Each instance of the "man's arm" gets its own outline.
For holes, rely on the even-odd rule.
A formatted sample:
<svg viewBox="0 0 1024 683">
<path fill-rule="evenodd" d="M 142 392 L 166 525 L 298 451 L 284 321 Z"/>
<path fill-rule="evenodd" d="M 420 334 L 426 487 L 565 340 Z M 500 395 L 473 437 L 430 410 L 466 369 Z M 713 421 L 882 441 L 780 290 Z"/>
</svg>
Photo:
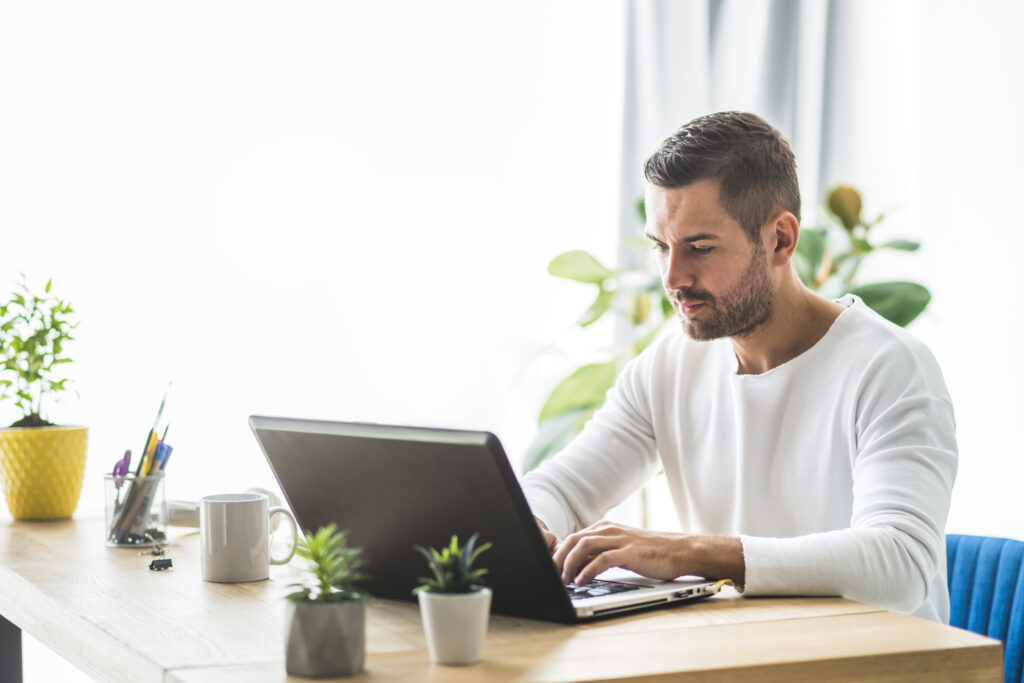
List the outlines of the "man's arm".
<svg viewBox="0 0 1024 683">
<path fill-rule="evenodd" d="M 601 519 L 607 511 L 644 485 L 657 470 L 659 463 L 656 451 L 646 382 L 651 370 L 650 349 L 631 361 L 617 379 L 604 404 L 587 424 L 582 432 L 564 450 L 529 473 L 522 480 L 523 492 L 535 516 L 544 520 L 554 537 L 564 537 Z"/>
</svg>

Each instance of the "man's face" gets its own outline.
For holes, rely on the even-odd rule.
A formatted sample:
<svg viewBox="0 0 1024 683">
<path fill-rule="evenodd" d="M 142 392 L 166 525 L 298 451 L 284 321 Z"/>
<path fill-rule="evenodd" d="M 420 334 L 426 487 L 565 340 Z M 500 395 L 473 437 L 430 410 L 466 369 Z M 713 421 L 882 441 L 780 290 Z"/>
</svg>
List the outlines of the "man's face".
<svg viewBox="0 0 1024 683">
<path fill-rule="evenodd" d="M 647 235 L 657 251 L 663 286 L 681 320 L 684 331 L 693 339 L 700 340 L 745 336 L 771 318 L 774 289 L 769 275 L 765 248 L 761 242 L 752 243 L 737 221 L 730 217 L 718 201 L 718 183 L 712 180 L 703 180 L 681 188 L 667 189 L 649 185 L 646 193 Z"/>
</svg>

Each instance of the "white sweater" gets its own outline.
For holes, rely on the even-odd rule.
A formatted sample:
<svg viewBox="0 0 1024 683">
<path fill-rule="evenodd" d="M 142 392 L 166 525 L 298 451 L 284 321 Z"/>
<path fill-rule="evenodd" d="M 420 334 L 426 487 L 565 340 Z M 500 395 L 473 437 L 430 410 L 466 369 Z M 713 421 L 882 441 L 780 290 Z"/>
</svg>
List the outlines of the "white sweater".
<svg viewBox="0 0 1024 683">
<path fill-rule="evenodd" d="M 523 478 L 523 488 L 533 512 L 559 537 L 592 524 L 663 468 L 683 531 L 740 536 L 746 568 L 745 595 L 836 595 L 943 622 L 949 619 L 944 530 L 957 462 L 953 408 L 938 365 L 929 350 L 910 334 L 880 317 L 854 296 L 840 301 L 847 306 L 820 341 L 803 354 L 761 375 L 737 375 L 737 361 L 729 339 L 695 343 L 679 330 L 633 360 L 619 376 L 604 405 L 568 448 Z"/>
</svg>

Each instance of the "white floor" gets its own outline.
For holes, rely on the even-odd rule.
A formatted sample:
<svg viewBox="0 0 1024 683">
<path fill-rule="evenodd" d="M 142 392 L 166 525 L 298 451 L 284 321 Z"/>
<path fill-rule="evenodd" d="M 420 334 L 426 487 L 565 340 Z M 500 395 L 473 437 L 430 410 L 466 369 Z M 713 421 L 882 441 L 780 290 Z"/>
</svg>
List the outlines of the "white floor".
<svg viewBox="0 0 1024 683">
<path fill-rule="evenodd" d="M 23 683 L 92 683 L 92 679 L 84 673 L 69 663 L 49 648 L 23 632 L 22 637 L 23 665 Z"/>
</svg>

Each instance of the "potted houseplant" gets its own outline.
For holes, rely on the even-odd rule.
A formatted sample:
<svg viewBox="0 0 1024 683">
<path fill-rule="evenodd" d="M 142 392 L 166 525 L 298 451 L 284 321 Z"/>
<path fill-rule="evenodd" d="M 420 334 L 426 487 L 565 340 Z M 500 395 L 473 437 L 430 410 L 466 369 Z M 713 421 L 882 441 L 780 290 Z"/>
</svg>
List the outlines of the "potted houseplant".
<svg viewBox="0 0 1024 683">
<path fill-rule="evenodd" d="M 332 523 L 315 532 L 307 531 L 298 541 L 296 554 L 311 563 L 305 582 L 293 584 L 294 591 L 288 595 L 286 638 L 286 670 L 289 675 L 310 677 L 351 676 L 363 670 L 365 655 L 365 593 L 356 587 L 355 583 L 366 578 L 359 570 L 365 564 L 360 549 L 347 547 L 348 531 L 338 531 L 336 524 Z"/>
<path fill-rule="evenodd" d="M 479 534 L 474 534 L 464 546 L 459 545 L 457 536 L 452 536 L 450 544 L 441 551 L 415 546 L 416 550 L 426 558 L 433 577 L 419 579 L 420 585 L 412 591 L 417 594 L 429 652 L 432 660 L 442 664 L 470 664 L 480 660 L 486 634 L 492 593 L 490 589 L 479 584 L 480 579 L 487 573 L 486 569 L 472 569 L 472 565 L 479 555 L 492 546 L 489 542 L 476 547 Z"/>
<path fill-rule="evenodd" d="M 73 339 L 71 332 L 78 326 L 68 318 L 74 311 L 69 303 L 50 294 L 52 280 L 47 282 L 43 297 L 30 292 L 22 274 L 22 280 L 7 303 L 0 303 L 0 400 L 12 400 L 23 416 L 9 427 L 0 429 L 0 474 L 8 507 L 14 519 L 54 519 L 71 517 L 77 507 L 83 480 L 88 432 L 86 427 L 55 425 L 43 417 L 44 404 L 67 388 L 67 379 L 60 375 L 62 366 L 72 361 L 65 354 L 65 344 Z"/>
</svg>

